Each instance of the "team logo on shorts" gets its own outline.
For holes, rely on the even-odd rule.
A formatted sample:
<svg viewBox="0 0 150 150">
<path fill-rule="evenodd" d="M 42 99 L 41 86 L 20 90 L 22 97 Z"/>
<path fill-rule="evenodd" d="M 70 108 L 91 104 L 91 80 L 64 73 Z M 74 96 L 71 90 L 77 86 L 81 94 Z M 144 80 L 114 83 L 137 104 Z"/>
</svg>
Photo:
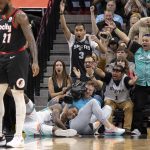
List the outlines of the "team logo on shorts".
<svg viewBox="0 0 150 150">
<path fill-rule="evenodd" d="M 18 88 L 24 88 L 25 84 L 25 80 L 23 78 L 19 78 L 16 82 L 16 84 Z"/>
</svg>

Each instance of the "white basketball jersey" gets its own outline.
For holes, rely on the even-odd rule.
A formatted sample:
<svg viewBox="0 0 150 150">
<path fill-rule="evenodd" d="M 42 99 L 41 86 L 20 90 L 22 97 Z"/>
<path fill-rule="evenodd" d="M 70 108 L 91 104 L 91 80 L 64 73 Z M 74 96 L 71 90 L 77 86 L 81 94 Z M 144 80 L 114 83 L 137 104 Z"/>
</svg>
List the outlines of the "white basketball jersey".
<svg viewBox="0 0 150 150">
<path fill-rule="evenodd" d="M 130 100 L 130 96 L 129 91 L 131 91 L 127 89 L 124 82 L 124 77 L 125 79 L 126 75 L 124 75 L 121 80 L 118 86 L 114 83 L 113 79 L 112 78 L 110 82 L 107 86 L 106 84 L 106 90 L 104 94 L 105 95 L 105 99 L 103 100 L 107 100 L 109 99 L 115 101 L 117 103 L 124 102 L 122 101 Z"/>
</svg>

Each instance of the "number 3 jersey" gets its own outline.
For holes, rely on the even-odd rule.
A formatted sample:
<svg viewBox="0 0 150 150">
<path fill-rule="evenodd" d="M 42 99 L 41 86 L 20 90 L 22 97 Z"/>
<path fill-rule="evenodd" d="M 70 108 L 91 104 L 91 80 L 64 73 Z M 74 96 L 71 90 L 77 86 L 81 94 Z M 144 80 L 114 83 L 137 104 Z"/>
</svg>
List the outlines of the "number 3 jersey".
<svg viewBox="0 0 150 150">
<path fill-rule="evenodd" d="M 12 52 L 16 52 L 22 49 L 24 46 L 26 42 L 26 40 L 23 33 L 22 29 L 21 29 L 20 25 L 16 25 L 14 21 L 15 19 L 16 14 L 22 10 L 16 9 L 15 9 L 9 17 L 5 18 L 4 16 L 0 16 L 0 52 L 4 52 L 8 53 L 8 54 Z"/>
<path fill-rule="evenodd" d="M 86 75 L 85 74 L 84 61 L 86 57 L 87 56 L 92 55 L 92 50 L 93 52 L 96 47 L 97 47 L 97 43 L 96 43 L 90 39 L 89 35 L 85 35 L 84 39 L 80 41 L 78 41 L 75 39 L 75 35 L 71 34 L 70 40 L 68 41 L 70 53 L 70 57 L 71 65 L 70 63 L 71 69 L 71 76 L 74 77 L 75 77 L 75 75 L 73 71 L 73 67 L 75 67 L 80 70 L 82 76 Z"/>
</svg>

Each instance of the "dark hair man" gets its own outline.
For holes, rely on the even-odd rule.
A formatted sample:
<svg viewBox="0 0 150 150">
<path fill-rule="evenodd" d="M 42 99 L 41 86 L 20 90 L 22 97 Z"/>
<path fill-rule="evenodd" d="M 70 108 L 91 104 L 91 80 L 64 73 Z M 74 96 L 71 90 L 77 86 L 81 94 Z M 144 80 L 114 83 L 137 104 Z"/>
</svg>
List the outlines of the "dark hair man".
<svg viewBox="0 0 150 150">
<path fill-rule="evenodd" d="M 76 77 L 73 71 L 73 67 L 75 67 L 80 70 L 81 74 L 81 76 L 83 76 L 85 75 L 84 60 L 87 55 L 92 55 L 92 50 L 93 52 L 96 48 L 98 51 L 100 47 L 102 51 L 105 52 L 104 50 L 104 46 L 101 44 L 99 43 L 98 45 L 94 40 L 94 36 L 92 36 L 88 34 L 86 34 L 86 30 L 83 24 L 80 23 L 75 25 L 74 32 L 74 34 L 72 34 L 67 26 L 65 19 L 64 14 L 65 5 L 63 1 L 61 1 L 60 6 L 60 20 L 61 26 L 67 41 L 69 46 L 71 66 L 71 77 Z"/>
</svg>

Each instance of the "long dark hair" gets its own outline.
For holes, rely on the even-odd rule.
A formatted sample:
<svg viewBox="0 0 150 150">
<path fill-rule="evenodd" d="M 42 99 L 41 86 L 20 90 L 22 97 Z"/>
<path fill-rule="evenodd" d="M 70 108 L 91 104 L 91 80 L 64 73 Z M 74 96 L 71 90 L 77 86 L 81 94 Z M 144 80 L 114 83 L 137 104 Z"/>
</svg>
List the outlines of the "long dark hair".
<svg viewBox="0 0 150 150">
<path fill-rule="evenodd" d="M 55 61 L 53 65 L 53 69 L 52 78 L 54 82 L 57 82 L 57 73 L 55 69 L 56 65 L 57 62 L 61 62 L 63 67 L 62 75 L 63 79 L 63 82 L 64 86 L 67 86 L 67 81 L 69 77 L 69 75 L 68 75 L 66 70 L 66 66 L 64 62 L 61 60 L 59 59 Z"/>
</svg>

